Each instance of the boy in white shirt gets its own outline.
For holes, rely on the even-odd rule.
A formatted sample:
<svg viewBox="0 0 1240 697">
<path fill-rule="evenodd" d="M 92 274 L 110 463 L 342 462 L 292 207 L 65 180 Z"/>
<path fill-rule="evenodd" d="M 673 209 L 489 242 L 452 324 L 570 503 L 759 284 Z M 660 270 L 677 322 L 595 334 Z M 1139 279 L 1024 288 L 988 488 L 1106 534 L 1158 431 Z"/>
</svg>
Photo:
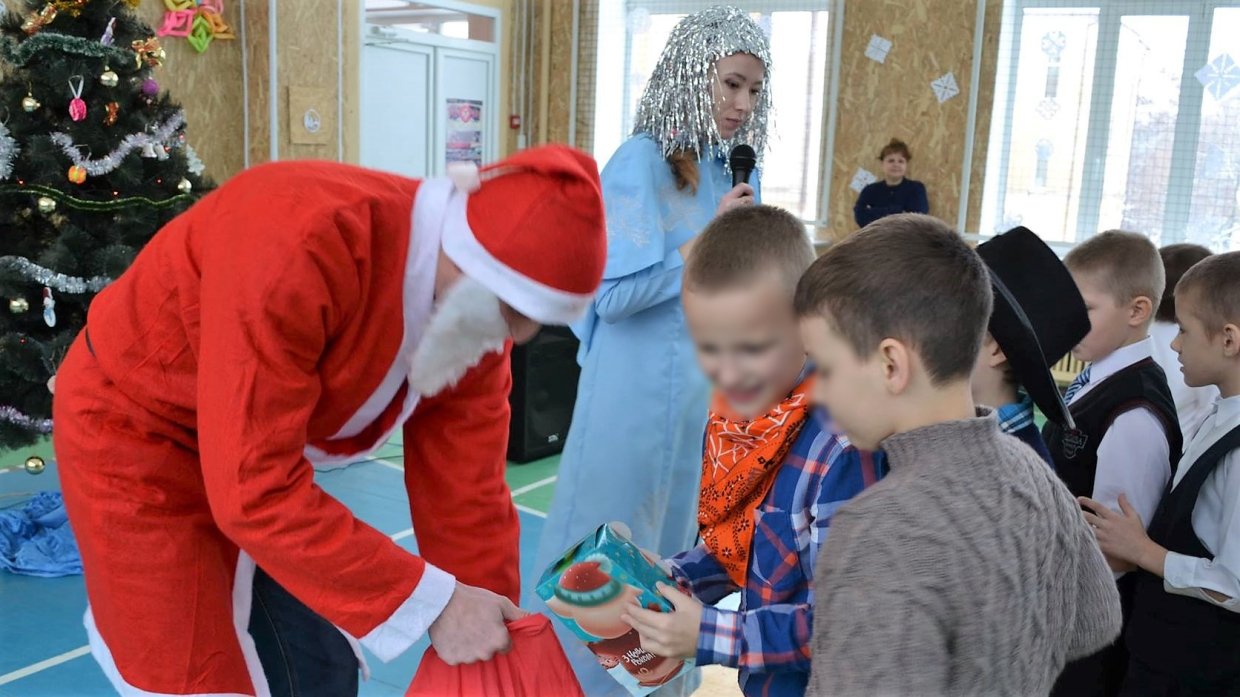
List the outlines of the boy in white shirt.
<svg viewBox="0 0 1240 697">
<path fill-rule="evenodd" d="M 1176 410 L 1164 372 L 1152 358 L 1153 343 L 1148 334 L 1165 286 L 1164 269 L 1157 249 L 1144 235 L 1108 230 L 1076 246 L 1064 260 L 1084 299 L 1091 326 L 1089 334 L 1071 351 L 1075 358 L 1090 363 L 1064 395 L 1076 426 L 1070 429 L 1049 421 L 1042 434 L 1055 462 L 1056 472 L 1074 495 L 1099 501 L 1116 510 L 1122 494 L 1144 521 L 1150 519 L 1171 476 L 1182 442 Z M 1113 697 L 1118 694 L 1129 661 L 1121 641 L 1092 656 L 1068 664 L 1052 692 L 1053 697 Z M 1116 575 L 1126 624 L 1135 582 L 1134 565 L 1117 559 L 1108 559 Z"/>
<path fill-rule="evenodd" d="M 1141 518 L 1122 497 L 1120 513 L 1090 499 L 1081 502 L 1095 512 L 1086 514 L 1106 555 L 1140 566 L 1133 615 L 1125 637 L 1132 657 L 1122 695 L 1240 695 L 1240 251 L 1207 258 L 1186 272 L 1176 288 L 1175 301 L 1180 330 L 1173 345 L 1179 355 L 1185 382 L 1191 386 L 1215 385 L 1221 396 L 1185 449 L 1171 486 L 1161 501 L 1146 531 Z"/>
<path fill-rule="evenodd" d="M 1188 386 L 1183 379 L 1177 353 L 1170 347 L 1179 332 L 1176 317 L 1174 294 L 1178 282 L 1186 271 L 1200 261 L 1211 255 L 1211 251 L 1204 246 L 1188 243 L 1178 243 L 1161 247 L 1159 251 L 1165 269 L 1166 289 L 1160 302 L 1150 334 L 1154 342 L 1153 358 L 1165 372 L 1176 408 L 1182 433 L 1187 438 L 1195 432 L 1210 411 L 1219 393 L 1213 385 L 1194 387 Z"/>
</svg>

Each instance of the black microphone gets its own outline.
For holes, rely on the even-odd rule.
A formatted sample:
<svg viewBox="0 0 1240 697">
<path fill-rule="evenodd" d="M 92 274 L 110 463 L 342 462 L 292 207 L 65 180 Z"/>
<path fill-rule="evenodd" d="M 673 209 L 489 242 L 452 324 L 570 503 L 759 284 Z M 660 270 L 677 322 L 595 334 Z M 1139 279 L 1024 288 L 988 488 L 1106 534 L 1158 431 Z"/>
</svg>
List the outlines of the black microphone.
<svg viewBox="0 0 1240 697">
<path fill-rule="evenodd" d="M 739 144 L 731 152 L 729 158 L 729 164 L 732 171 L 732 179 L 733 187 L 741 183 L 748 183 L 752 172 L 756 165 L 756 154 L 753 148 L 746 144 Z"/>
</svg>

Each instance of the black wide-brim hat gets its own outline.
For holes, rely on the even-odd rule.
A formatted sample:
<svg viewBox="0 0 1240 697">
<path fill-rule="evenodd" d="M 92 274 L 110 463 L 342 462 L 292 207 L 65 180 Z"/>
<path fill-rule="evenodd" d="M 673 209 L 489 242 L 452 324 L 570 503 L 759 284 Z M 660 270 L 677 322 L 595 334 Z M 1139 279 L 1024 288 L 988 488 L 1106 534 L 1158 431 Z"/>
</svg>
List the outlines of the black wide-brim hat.
<svg viewBox="0 0 1240 697">
<path fill-rule="evenodd" d="M 994 308 L 989 324 L 989 331 L 1003 351 L 1021 386 L 1048 419 L 1068 427 L 1075 426 L 1050 369 L 1088 334 L 1090 325 L 1085 304 L 1071 275 L 1054 251 L 1029 229 L 1018 227 L 980 244 L 976 250 L 989 268 L 994 294 Z"/>
</svg>

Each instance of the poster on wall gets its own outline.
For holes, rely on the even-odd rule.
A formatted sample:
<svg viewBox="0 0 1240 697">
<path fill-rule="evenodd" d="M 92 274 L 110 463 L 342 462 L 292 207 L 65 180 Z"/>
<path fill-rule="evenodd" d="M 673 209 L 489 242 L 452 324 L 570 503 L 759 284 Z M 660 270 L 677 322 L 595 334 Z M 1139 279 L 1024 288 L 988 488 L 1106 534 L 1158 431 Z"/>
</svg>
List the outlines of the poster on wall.
<svg viewBox="0 0 1240 697">
<path fill-rule="evenodd" d="M 483 128 L 482 115 L 483 101 L 448 98 L 447 106 L 446 163 L 471 162 L 481 166 L 483 157 Z"/>
</svg>

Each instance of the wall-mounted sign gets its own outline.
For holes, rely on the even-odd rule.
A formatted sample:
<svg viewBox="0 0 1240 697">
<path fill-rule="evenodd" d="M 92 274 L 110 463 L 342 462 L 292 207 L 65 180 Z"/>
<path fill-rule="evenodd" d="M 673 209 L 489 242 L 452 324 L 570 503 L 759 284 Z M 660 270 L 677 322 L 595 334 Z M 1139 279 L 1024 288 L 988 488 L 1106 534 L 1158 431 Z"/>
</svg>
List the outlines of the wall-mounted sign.
<svg viewBox="0 0 1240 697">
<path fill-rule="evenodd" d="M 483 102 L 479 100 L 472 100 L 449 98 L 446 102 L 447 115 L 446 126 L 446 162 L 472 162 L 481 166 L 483 157 L 484 145 Z"/>
</svg>

